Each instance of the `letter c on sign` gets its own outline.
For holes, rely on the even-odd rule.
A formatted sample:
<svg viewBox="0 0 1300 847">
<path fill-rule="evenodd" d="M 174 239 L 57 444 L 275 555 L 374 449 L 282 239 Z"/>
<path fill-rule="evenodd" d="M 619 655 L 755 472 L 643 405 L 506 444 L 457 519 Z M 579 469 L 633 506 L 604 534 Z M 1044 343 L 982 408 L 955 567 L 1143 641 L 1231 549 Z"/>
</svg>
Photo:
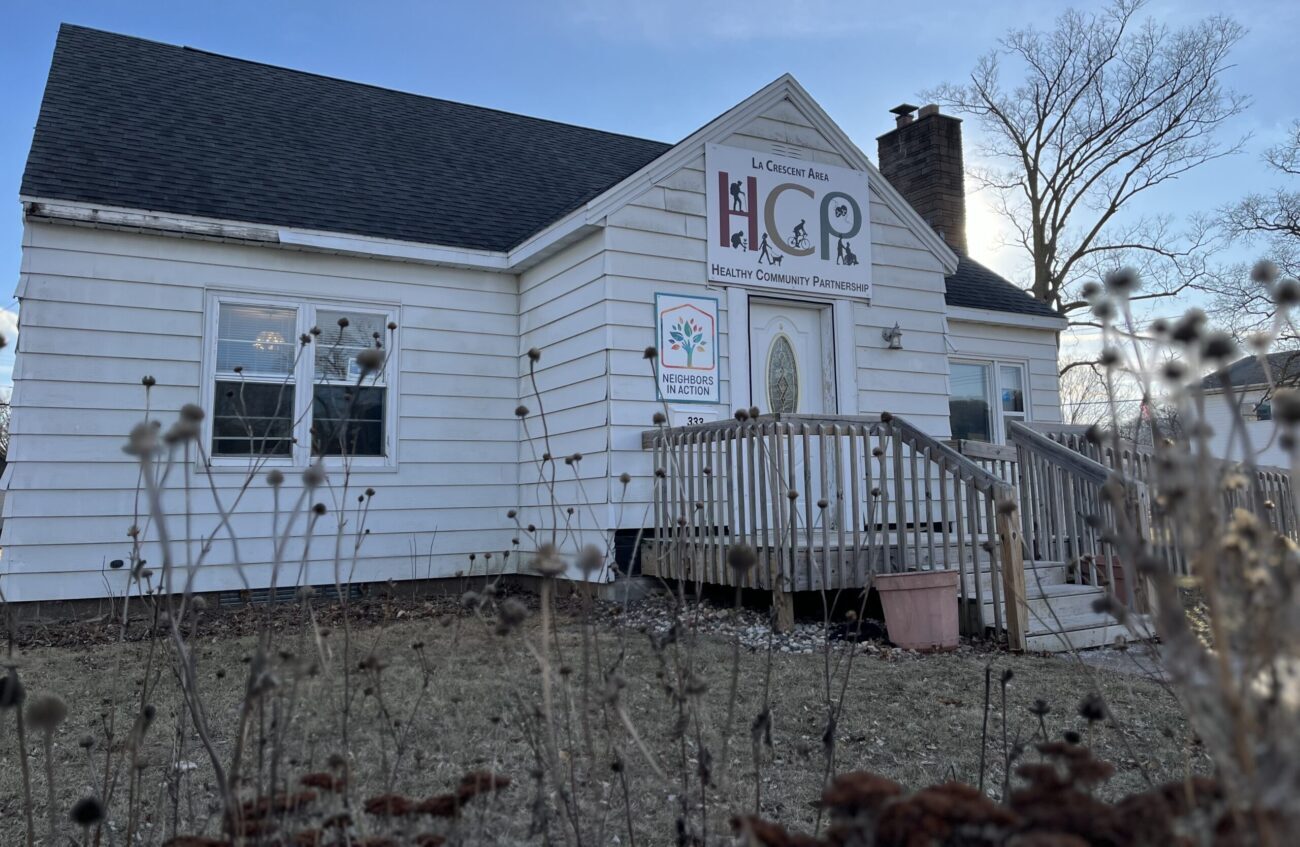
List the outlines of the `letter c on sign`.
<svg viewBox="0 0 1300 847">
<path fill-rule="evenodd" d="M 775 206 L 779 195 L 788 190 L 796 190 L 811 198 L 815 197 L 814 191 L 804 186 L 793 183 L 781 183 L 774 187 L 768 195 L 764 205 L 764 221 L 768 233 L 779 249 L 788 254 L 798 256 L 809 256 L 815 251 L 812 246 L 801 249 L 797 249 L 788 244 L 780 233 L 775 220 Z M 823 203 L 822 215 L 823 221 L 823 232 L 825 229 L 826 208 Z"/>
<path fill-rule="evenodd" d="M 830 240 L 832 236 L 845 239 L 855 237 L 861 229 L 862 217 L 860 207 L 853 197 L 842 192 L 832 192 L 825 194 L 820 207 L 821 229 L 821 258 L 830 259 Z M 832 228 L 830 211 L 835 200 L 845 200 L 853 210 L 853 225 L 848 231 L 837 231 Z"/>
</svg>

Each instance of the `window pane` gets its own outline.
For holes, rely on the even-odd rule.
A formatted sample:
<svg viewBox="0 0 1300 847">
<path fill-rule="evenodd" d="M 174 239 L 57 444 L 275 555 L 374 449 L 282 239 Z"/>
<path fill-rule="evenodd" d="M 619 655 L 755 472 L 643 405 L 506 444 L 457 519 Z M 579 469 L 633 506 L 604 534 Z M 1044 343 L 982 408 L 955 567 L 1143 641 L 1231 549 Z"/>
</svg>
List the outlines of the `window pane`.
<svg viewBox="0 0 1300 847">
<path fill-rule="evenodd" d="M 317 324 L 321 330 L 321 335 L 316 339 L 315 346 L 316 380 L 321 381 L 350 382 L 355 383 L 362 374 L 355 358 L 361 350 L 386 340 L 386 316 L 370 313 L 351 313 L 321 309 L 317 311 Z M 382 374 L 371 374 L 365 378 L 368 385 L 375 379 L 382 384 Z M 339 327 L 338 320 L 346 317 L 349 324 L 345 327 Z"/>
<path fill-rule="evenodd" d="M 379 387 L 357 387 L 349 385 L 315 385 L 313 393 L 312 449 L 313 455 L 384 456 L 384 410 L 386 389 Z"/>
<path fill-rule="evenodd" d="M 1025 412 L 1024 395 L 1024 380 L 1022 367 L 1014 366 L 1002 366 L 1000 370 L 1002 411 L 1007 412 Z"/>
<path fill-rule="evenodd" d="M 296 311 L 292 308 L 284 308 L 224 303 L 220 305 L 217 353 L 217 372 L 231 374 L 237 366 L 241 368 L 243 374 L 258 376 L 284 376 L 290 374 L 294 363 L 296 340 Z"/>
<path fill-rule="evenodd" d="M 786 336 L 778 335 L 773 342 L 768 356 L 767 373 L 768 396 L 770 412 L 780 414 L 792 414 L 797 412 L 799 393 L 798 370 L 794 350 Z"/>
<path fill-rule="evenodd" d="M 950 399 L 950 424 L 953 438 L 988 442 L 992 441 L 992 422 L 989 398 L 989 365 L 984 365 L 953 363 L 950 367 L 951 394 Z"/>
<path fill-rule="evenodd" d="M 292 433 L 294 398 L 294 386 L 269 383 L 254 383 L 235 381 L 217 381 L 215 393 L 212 455 L 289 455 L 292 448 Z"/>
</svg>

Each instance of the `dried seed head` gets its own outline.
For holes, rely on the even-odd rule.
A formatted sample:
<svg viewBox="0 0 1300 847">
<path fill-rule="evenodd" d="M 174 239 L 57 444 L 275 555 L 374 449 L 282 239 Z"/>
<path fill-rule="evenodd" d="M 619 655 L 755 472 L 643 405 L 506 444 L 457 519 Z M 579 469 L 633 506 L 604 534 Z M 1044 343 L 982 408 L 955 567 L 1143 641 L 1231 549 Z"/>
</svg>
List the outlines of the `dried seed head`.
<svg viewBox="0 0 1300 847">
<path fill-rule="evenodd" d="M 515 415 L 521 419 L 527 417 L 529 410 L 526 406 L 522 405 L 517 406 L 515 410 Z"/>
<path fill-rule="evenodd" d="M 736 544 L 728 552 L 727 562 L 731 569 L 738 575 L 746 573 L 754 567 L 757 562 L 757 558 L 754 548 L 746 544 Z"/>
<path fill-rule="evenodd" d="M 1092 303 L 1091 310 L 1094 316 L 1101 321 L 1106 322 L 1114 319 L 1117 313 L 1117 310 L 1112 300 L 1107 299 L 1099 299 Z"/>
<path fill-rule="evenodd" d="M 1250 272 L 1250 277 L 1253 282 L 1267 285 L 1275 282 L 1279 274 L 1278 266 L 1274 262 L 1266 260 L 1262 260 L 1255 263 Z"/>
<path fill-rule="evenodd" d="M 194 423 L 201 422 L 204 418 L 205 414 L 203 409 L 198 405 L 191 403 L 187 403 L 182 406 L 180 410 L 180 419 Z"/>
<path fill-rule="evenodd" d="M 887 411 L 883 411 L 880 415 L 881 422 L 886 423 L 890 423 L 894 418 L 893 414 Z"/>
<path fill-rule="evenodd" d="M 1272 409 L 1274 417 L 1280 422 L 1287 426 L 1294 426 L 1300 422 L 1300 391 L 1289 388 L 1281 388 L 1274 392 L 1272 399 Z"/>
<path fill-rule="evenodd" d="M 327 508 L 324 503 L 318 502 L 312 508 L 313 515 L 319 516 L 324 516 L 327 512 Z"/>
<path fill-rule="evenodd" d="M 303 485 L 310 490 L 318 487 L 323 484 L 325 480 L 325 476 L 323 468 L 318 465 L 312 465 L 304 470 L 302 476 Z"/>
<path fill-rule="evenodd" d="M 1110 368 L 1114 368 L 1120 364 L 1121 360 L 1119 351 L 1113 347 L 1106 347 L 1101 352 L 1099 358 L 1099 362 L 1103 367 Z"/>
<path fill-rule="evenodd" d="M 46 733 L 52 733 L 67 717 L 67 707 L 64 701 L 56 695 L 43 695 L 30 701 L 26 709 L 26 717 L 29 723 L 37 730 Z"/>
<path fill-rule="evenodd" d="M 141 380 L 143 387 L 150 388 L 156 385 L 156 381 L 154 377 L 150 375 L 145 375 Z"/>
<path fill-rule="evenodd" d="M 1203 340 L 1202 353 L 1205 358 L 1211 360 L 1225 361 L 1234 356 L 1237 349 L 1236 344 L 1232 337 L 1225 332 L 1215 331 L 1207 334 Z"/>
<path fill-rule="evenodd" d="M 96 797 L 88 796 L 80 799 L 72 806 L 69 814 L 72 822 L 84 828 L 88 828 L 101 822 L 105 816 L 105 811 L 102 803 Z"/>
<path fill-rule="evenodd" d="M 594 544 L 587 544 L 581 551 L 578 558 L 578 564 L 579 568 L 585 575 L 589 575 L 598 571 L 604 566 L 605 560 L 603 552 Z"/>
<path fill-rule="evenodd" d="M 748 412 L 750 419 L 756 419 L 761 416 L 759 408 L 756 406 L 751 406 Z"/>
<path fill-rule="evenodd" d="M 1106 715 L 1105 703 L 1102 697 L 1098 694 L 1094 692 L 1086 696 L 1080 704 L 1078 708 L 1078 712 L 1080 716 L 1091 723 L 1103 720 Z"/>
<path fill-rule="evenodd" d="M 0 679 L 0 711 L 18 708 L 25 701 L 26 693 L 15 668 L 11 666 L 5 676 Z"/>
<path fill-rule="evenodd" d="M 377 347 L 369 347 L 362 350 L 357 354 L 356 359 L 358 366 L 363 374 L 367 374 L 375 372 L 379 370 L 383 367 L 385 359 L 383 351 Z"/>
<path fill-rule="evenodd" d="M 631 475 L 626 472 L 621 472 L 618 478 L 621 484 L 625 485 L 625 486 L 629 484 L 631 480 Z"/>
<path fill-rule="evenodd" d="M 1080 293 L 1083 300 L 1092 301 L 1103 293 L 1103 289 L 1101 285 L 1093 280 L 1085 283 L 1081 286 Z"/>
<path fill-rule="evenodd" d="M 1051 712 L 1050 706 L 1046 700 L 1040 698 L 1035 700 L 1029 709 L 1030 713 L 1040 718 L 1044 717 Z"/>
<path fill-rule="evenodd" d="M 735 419 L 739 422 L 746 422 L 749 418 L 748 411 L 744 409 L 738 409 L 734 414 Z"/>
<path fill-rule="evenodd" d="M 1162 375 L 1166 381 L 1173 383 L 1179 383 L 1186 377 L 1187 371 L 1186 366 L 1180 361 L 1172 360 L 1163 364 L 1162 371 Z"/>
<path fill-rule="evenodd" d="M 797 490 L 791 488 L 787 493 L 787 498 L 792 501 L 797 500 L 799 495 Z"/>
<path fill-rule="evenodd" d="M 645 348 L 643 352 L 643 358 L 647 360 L 653 360 L 657 358 L 658 352 L 656 347 L 652 345 Z"/>
<path fill-rule="evenodd" d="M 1200 337 L 1207 321 L 1205 313 L 1199 309 L 1190 309 L 1174 324 L 1171 330 L 1171 339 L 1183 344 L 1189 345 L 1197 341 Z"/>
<path fill-rule="evenodd" d="M 822 498 L 817 501 L 817 507 L 823 510 L 828 507 L 828 500 Z"/>
<path fill-rule="evenodd" d="M 1273 299 L 1279 306 L 1288 307 L 1293 306 L 1300 302 L 1300 282 L 1292 278 L 1286 278 L 1278 282 L 1273 288 Z"/>
<path fill-rule="evenodd" d="M 1130 267 L 1122 267 L 1107 274 L 1104 281 L 1106 289 L 1115 296 L 1128 297 L 1140 288 L 1140 279 L 1136 270 Z"/>
<path fill-rule="evenodd" d="M 527 356 L 530 361 L 534 363 L 538 362 L 541 357 L 541 352 L 539 348 L 534 347 L 527 350 Z"/>
<path fill-rule="evenodd" d="M 666 478 L 666 473 L 665 469 L 661 468 L 655 468 L 655 476 L 658 478 Z"/>
<path fill-rule="evenodd" d="M 532 569 L 546 577 L 553 577 L 561 575 L 565 572 L 566 566 L 554 544 L 547 543 L 540 546 L 531 563 Z"/>
<path fill-rule="evenodd" d="M 129 455 L 140 457 L 149 456 L 157 452 L 159 446 L 158 429 L 155 422 L 149 421 L 142 421 L 134 426 L 129 434 L 127 443 L 123 448 L 123 452 Z"/>
<path fill-rule="evenodd" d="M 652 417 L 652 423 L 656 426 L 660 426 L 666 423 L 666 416 L 661 412 L 655 412 Z"/>
</svg>

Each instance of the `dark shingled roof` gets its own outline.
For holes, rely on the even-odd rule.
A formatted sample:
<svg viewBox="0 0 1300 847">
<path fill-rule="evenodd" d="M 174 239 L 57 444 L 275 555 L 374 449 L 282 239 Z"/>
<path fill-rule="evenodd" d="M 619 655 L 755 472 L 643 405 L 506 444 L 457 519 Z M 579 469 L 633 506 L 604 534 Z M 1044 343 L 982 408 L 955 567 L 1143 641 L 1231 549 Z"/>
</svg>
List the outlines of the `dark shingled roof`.
<svg viewBox="0 0 1300 847">
<path fill-rule="evenodd" d="M 665 153 L 672 145 L 371 86 L 66 24 L 61 27 L 21 189 L 24 196 L 361 235 L 471 249 L 506 251 Z M 949 305 L 1053 317 L 1056 312 L 965 255 L 946 282 Z"/>
<path fill-rule="evenodd" d="M 66 24 L 61 29 L 21 189 L 23 195 L 487 250 L 507 250 L 663 154 L 671 145 L 354 83 Z"/>
<path fill-rule="evenodd" d="M 1202 389 L 1216 389 L 1225 387 L 1225 376 L 1235 389 L 1257 385 L 1266 385 L 1268 381 L 1263 366 L 1258 356 L 1247 356 L 1203 378 Z M 1300 379 L 1300 351 L 1286 351 L 1267 354 L 1268 367 L 1274 381 L 1285 384 L 1293 384 Z"/>
<path fill-rule="evenodd" d="M 959 254 L 959 264 L 955 273 L 946 278 L 946 303 L 950 306 L 984 309 L 1047 317 L 1061 317 L 1058 313 L 1049 306 L 989 269 L 967 256 Z"/>
</svg>

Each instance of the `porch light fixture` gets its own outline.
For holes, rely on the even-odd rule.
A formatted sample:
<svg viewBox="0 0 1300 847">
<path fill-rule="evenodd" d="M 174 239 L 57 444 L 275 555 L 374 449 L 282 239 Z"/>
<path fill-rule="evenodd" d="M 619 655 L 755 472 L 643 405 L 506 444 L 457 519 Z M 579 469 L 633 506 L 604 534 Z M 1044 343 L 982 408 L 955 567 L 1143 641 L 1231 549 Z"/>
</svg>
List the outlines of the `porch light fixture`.
<svg viewBox="0 0 1300 847">
<path fill-rule="evenodd" d="M 895 350 L 902 349 L 902 331 L 897 321 L 891 329 L 882 330 L 882 338 L 887 344 L 887 349 Z"/>
</svg>

